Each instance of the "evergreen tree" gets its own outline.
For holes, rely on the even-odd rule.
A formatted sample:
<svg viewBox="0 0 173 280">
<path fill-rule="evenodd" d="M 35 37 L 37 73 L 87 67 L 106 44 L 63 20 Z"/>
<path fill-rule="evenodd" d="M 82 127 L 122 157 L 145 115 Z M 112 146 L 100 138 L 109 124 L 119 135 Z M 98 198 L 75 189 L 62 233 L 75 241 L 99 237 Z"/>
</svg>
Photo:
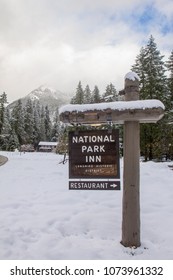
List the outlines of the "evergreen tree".
<svg viewBox="0 0 173 280">
<path fill-rule="evenodd" d="M 169 90 L 170 88 L 171 98 L 171 102 L 173 102 L 173 51 L 172 51 L 170 56 L 169 57 L 167 63 L 166 61 L 166 66 L 169 72 L 168 82 Z"/>
<path fill-rule="evenodd" d="M 92 93 L 92 103 L 100 103 L 101 102 L 101 98 L 99 90 L 97 84 L 94 88 L 93 92 Z"/>
<path fill-rule="evenodd" d="M 11 124 L 12 128 L 14 131 L 18 139 L 20 145 L 24 144 L 26 140 L 25 126 L 24 121 L 24 113 L 21 100 L 19 99 L 16 105 L 13 109 L 11 113 Z"/>
<path fill-rule="evenodd" d="M 171 156 L 169 157 L 172 161 L 173 159 L 173 108 L 172 110 L 173 106 L 173 51 L 172 51 L 170 56 L 169 57 L 167 63 L 166 61 L 166 66 L 169 72 L 168 81 L 168 85 L 170 92 L 170 100 L 171 98 L 170 105 L 170 109 L 168 117 L 169 130 L 168 145 L 168 154 Z"/>
<path fill-rule="evenodd" d="M 32 101 L 29 99 L 28 98 L 25 108 L 25 112 L 24 121 L 25 125 L 26 139 L 26 143 L 29 144 L 34 144 L 34 121 L 33 106 Z"/>
<path fill-rule="evenodd" d="M 12 131 L 9 138 L 8 143 L 8 150 L 13 151 L 16 149 L 18 149 L 20 146 L 17 135 L 16 134 L 14 130 L 12 128 Z"/>
<path fill-rule="evenodd" d="M 51 139 L 51 131 L 52 127 L 50 118 L 48 106 L 46 106 L 45 109 L 45 131 L 46 141 L 50 141 Z"/>
<path fill-rule="evenodd" d="M 46 137 L 45 122 L 45 113 L 44 106 L 41 107 L 40 123 L 40 133 L 41 141 L 46 141 Z"/>
<path fill-rule="evenodd" d="M 107 85 L 105 92 L 102 97 L 104 102 L 108 102 L 117 101 L 118 99 L 118 95 L 116 90 L 113 84 L 111 83 Z"/>
<path fill-rule="evenodd" d="M 10 113 L 8 108 L 5 108 L 4 113 L 4 120 L 2 130 L 2 134 L 8 134 L 6 135 L 10 134 L 12 129 L 11 124 L 11 120 Z"/>
<path fill-rule="evenodd" d="M 4 93 L 0 95 L 0 135 L 2 130 L 4 119 L 5 104 L 7 103 L 7 96 L 5 92 Z"/>
<path fill-rule="evenodd" d="M 33 108 L 33 114 L 34 124 L 33 128 L 34 140 L 34 148 L 36 149 L 38 145 L 38 144 L 41 140 L 41 134 L 40 130 L 41 122 L 41 118 L 40 105 L 39 101 L 35 102 L 34 101 Z"/>
<path fill-rule="evenodd" d="M 87 85 L 84 91 L 84 104 L 88 104 L 92 103 L 91 96 L 91 91 L 89 85 Z"/>
<path fill-rule="evenodd" d="M 60 154 L 64 154 L 64 161 L 66 157 L 66 155 L 68 152 L 68 135 L 69 129 L 67 128 L 66 127 L 63 123 L 60 127 L 58 139 L 58 143 L 56 149 L 56 153 Z"/>
<path fill-rule="evenodd" d="M 61 126 L 59 118 L 59 110 L 57 109 L 55 113 L 55 116 L 53 122 L 51 136 L 51 141 L 56 142 L 58 141 L 60 135 L 61 127 Z"/>
<path fill-rule="evenodd" d="M 72 104 L 83 104 L 84 102 L 84 92 L 82 86 L 81 81 L 79 81 L 76 91 L 76 93 L 74 97 L 72 98 L 71 103 Z"/>
<path fill-rule="evenodd" d="M 139 55 L 137 55 L 135 63 L 132 67 L 132 71 L 136 72 L 138 75 L 140 79 L 140 99 L 145 99 L 145 79 L 146 75 L 145 54 L 145 49 L 143 46 L 140 50 L 140 51 Z"/>
<path fill-rule="evenodd" d="M 164 152 L 166 154 L 167 144 L 166 134 L 167 132 L 167 112 L 170 107 L 170 96 L 169 91 L 167 85 L 167 81 L 165 73 L 166 69 L 164 64 L 163 57 L 160 53 L 154 40 L 153 36 L 151 36 L 146 47 L 141 49 L 140 54 L 137 56 L 135 65 L 133 65 L 132 70 L 136 72 L 140 78 L 140 99 L 157 99 L 161 100 L 164 104 L 166 108 L 166 112 L 165 117 L 156 124 L 143 124 L 141 127 L 141 151 L 144 156 L 146 161 L 148 159 L 151 160 L 154 158 L 161 158 Z"/>
<path fill-rule="evenodd" d="M 8 109 L 6 108 L 5 107 L 4 114 L 4 119 L 1 133 L 3 133 L 0 136 L 0 149 L 4 150 L 8 150 L 9 146 L 9 140 L 10 136 L 12 133 L 12 128 L 10 122 L 10 114 Z"/>
</svg>

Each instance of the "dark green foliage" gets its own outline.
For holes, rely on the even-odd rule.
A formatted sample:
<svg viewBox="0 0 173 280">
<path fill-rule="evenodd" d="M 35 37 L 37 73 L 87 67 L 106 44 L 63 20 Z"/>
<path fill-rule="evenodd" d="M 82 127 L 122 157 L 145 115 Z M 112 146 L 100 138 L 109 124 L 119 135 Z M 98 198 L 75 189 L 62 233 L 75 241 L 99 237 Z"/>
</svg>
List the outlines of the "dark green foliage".
<svg viewBox="0 0 173 280">
<path fill-rule="evenodd" d="M 136 72 L 140 78 L 140 99 L 158 99 L 164 103 L 165 107 L 165 117 L 156 124 L 142 124 L 140 129 L 141 133 L 141 153 L 145 158 L 145 160 L 151 160 L 156 158 L 162 160 L 163 154 L 167 154 L 169 145 L 168 140 L 170 137 L 169 132 L 171 127 L 168 121 L 171 107 L 171 96 L 166 75 L 166 70 L 165 63 L 163 60 L 164 56 L 161 55 L 154 40 L 153 35 L 149 39 L 148 43 L 145 47 L 141 48 L 140 53 L 136 58 L 136 62 L 131 69 Z M 168 157 L 171 155 L 167 155 Z"/>
<path fill-rule="evenodd" d="M 170 91 L 171 97 L 171 104 L 173 101 L 173 51 L 172 51 L 170 56 L 169 57 L 168 61 L 166 62 L 166 66 L 169 72 L 168 82 L 168 86 Z"/>
</svg>

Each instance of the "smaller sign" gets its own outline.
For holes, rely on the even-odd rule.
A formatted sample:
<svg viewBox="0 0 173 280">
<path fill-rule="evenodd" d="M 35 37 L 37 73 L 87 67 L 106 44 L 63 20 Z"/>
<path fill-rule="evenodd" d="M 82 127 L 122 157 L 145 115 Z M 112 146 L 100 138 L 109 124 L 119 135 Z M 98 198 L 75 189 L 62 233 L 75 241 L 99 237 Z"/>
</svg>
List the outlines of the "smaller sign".
<svg viewBox="0 0 173 280">
<path fill-rule="evenodd" d="M 69 190 L 120 190 L 120 181 L 69 181 Z"/>
</svg>

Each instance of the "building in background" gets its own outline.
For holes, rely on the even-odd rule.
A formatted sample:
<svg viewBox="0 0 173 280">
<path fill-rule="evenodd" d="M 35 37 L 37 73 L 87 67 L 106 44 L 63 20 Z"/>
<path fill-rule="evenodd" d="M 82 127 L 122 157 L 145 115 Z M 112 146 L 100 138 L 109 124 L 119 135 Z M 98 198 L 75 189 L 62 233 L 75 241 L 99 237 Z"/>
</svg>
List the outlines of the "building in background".
<svg viewBox="0 0 173 280">
<path fill-rule="evenodd" d="M 54 152 L 56 151 L 56 147 L 58 143 L 56 142 L 50 142 L 40 141 L 38 145 L 38 151 L 43 152 Z"/>
</svg>

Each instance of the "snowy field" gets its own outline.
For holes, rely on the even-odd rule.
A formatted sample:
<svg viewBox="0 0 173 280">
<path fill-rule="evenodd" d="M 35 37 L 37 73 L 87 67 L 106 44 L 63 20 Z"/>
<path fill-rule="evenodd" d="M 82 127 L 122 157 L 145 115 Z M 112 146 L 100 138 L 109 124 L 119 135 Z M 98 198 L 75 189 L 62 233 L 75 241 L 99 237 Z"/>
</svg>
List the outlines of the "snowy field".
<svg viewBox="0 0 173 280">
<path fill-rule="evenodd" d="M 106 191 L 68 190 L 68 164 L 58 164 L 63 157 L 55 154 L 43 153 L 29 153 L 21 154 L 17 152 L 0 152 L 0 154 L 8 157 L 9 161 L 4 165 L 0 167 L 0 259 L 8 260 L 12 259 L 17 260 L 28 259 L 32 260 L 67 259 L 86 259 L 90 260 L 95 259 L 99 260 L 104 259 L 117 259 L 121 260 L 126 259 L 173 259 L 173 171 L 169 167 L 173 162 L 167 163 L 141 162 L 141 238 L 142 244 L 140 248 L 136 249 L 125 248 L 120 244 L 121 238 L 122 204 L 122 191 Z M 123 172 L 121 160 L 121 177 Z"/>
</svg>

